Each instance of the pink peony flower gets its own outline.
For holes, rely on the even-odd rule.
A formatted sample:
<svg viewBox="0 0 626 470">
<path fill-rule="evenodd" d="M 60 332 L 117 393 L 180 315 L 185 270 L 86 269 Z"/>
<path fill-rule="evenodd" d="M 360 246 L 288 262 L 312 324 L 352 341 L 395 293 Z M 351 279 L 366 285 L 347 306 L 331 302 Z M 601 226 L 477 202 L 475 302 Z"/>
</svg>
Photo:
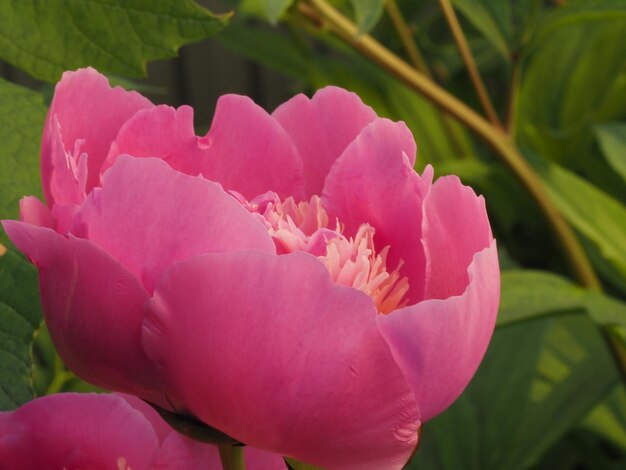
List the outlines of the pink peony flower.
<svg viewBox="0 0 626 470">
<path fill-rule="evenodd" d="M 217 470 L 222 468 L 217 447 L 189 440 L 170 428 L 152 408 L 137 398 L 122 395 L 65 393 L 39 398 L 12 412 L 0 412 L 0 470 L 85 469 L 116 470 L 151 470 L 155 469 L 188 470 L 202 469 Z M 248 470 L 278 470 L 287 468 L 279 456 L 248 447 L 243 451 Z"/>
<path fill-rule="evenodd" d="M 248 445 L 332 469 L 401 469 L 416 447 L 421 423 L 440 413 L 456 399 L 474 374 L 492 336 L 499 299 L 499 272 L 496 249 L 482 199 L 455 177 L 442 177 L 432 184 L 433 168 L 427 167 L 421 177 L 413 171 L 417 147 L 405 124 L 380 118 L 355 95 L 333 86 L 318 91 L 312 99 L 299 94 L 269 115 L 245 96 L 226 95 L 219 100 L 210 132 L 201 138 L 194 134 L 192 108 L 155 106 L 140 95 L 109 86 L 104 77 L 90 69 L 65 74 L 58 85 L 45 127 L 42 151 L 42 176 L 46 205 L 29 196 L 21 204 L 21 221 L 2 222 L 10 238 L 39 268 L 42 300 L 50 333 L 64 361 L 82 378 L 103 387 L 134 394 L 173 410 L 191 415 Z"/>
</svg>

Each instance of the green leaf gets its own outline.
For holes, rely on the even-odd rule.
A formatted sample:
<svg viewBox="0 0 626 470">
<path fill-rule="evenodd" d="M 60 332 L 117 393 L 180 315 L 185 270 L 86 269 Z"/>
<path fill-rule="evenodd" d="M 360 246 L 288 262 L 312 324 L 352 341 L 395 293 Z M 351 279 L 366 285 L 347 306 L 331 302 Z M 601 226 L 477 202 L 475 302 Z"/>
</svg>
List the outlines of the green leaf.
<svg viewBox="0 0 626 470">
<path fill-rule="evenodd" d="M 626 181 L 626 123 L 609 123 L 603 125 L 595 126 L 594 131 L 604 155 L 608 162 L 619 175 Z"/>
<path fill-rule="evenodd" d="M 36 269 L 20 256 L 10 250 L 0 257 L 0 410 L 9 410 L 14 409 L 33 398 L 31 349 L 35 332 L 40 326 L 42 319 Z"/>
<path fill-rule="evenodd" d="M 501 277 L 501 299 L 497 323 L 499 327 L 522 321 L 531 320 L 537 317 L 570 311 L 577 309 L 585 309 L 591 318 L 597 323 L 603 325 L 619 325 L 626 328 L 626 304 L 599 292 L 584 289 L 564 278 L 550 272 L 530 270 L 513 270 L 503 271 Z"/>
<path fill-rule="evenodd" d="M 498 315 L 498 326 L 502 326 L 519 321 L 532 319 L 538 316 L 571 310 L 583 307 L 586 291 L 573 284 L 564 278 L 550 272 L 527 270 L 502 271 L 501 280 L 501 300 Z"/>
<path fill-rule="evenodd" d="M 239 6 L 238 11 L 239 13 L 258 16 L 267 20 L 274 26 L 292 4 L 293 4 L 294 0 L 243 0 Z"/>
<path fill-rule="evenodd" d="M 538 171 L 546 186 L 550 195 L 563 215 L 589 243 L 593 250 L 592 260 L 601 273 L 618 288 L 623 288 L 626 284 L 626 207 L 616 200 L 593 185 L 571 172 L 557 165 L 541 160 L 529 153 L 525 152 L 531 162 Z"/>
<path fill-rule="evenodd" d="M 354 10 L 356 22 L 360 34 L 367 33 L 373 29 L 381 18 L 383 12 L 384 0 L 349 0 Z"/>
<path fill-rule="evenodd" d="M 452 0 L 453 4 L 472 25 L 483 34 L 501 55 L 505 59 L 509 61 L 521 43 L 525 38 L 528 27 L 533 21 L 540 11 L 541 2 L 537 0 L 518 0 L 514 1 L 490 0 Z"/>
<path fill-rule="evenodd" d="M 595 433 L 611 441 L 615 445 L 626 451 L 626 390 L 621 383 L 613 389 L 605 400 L 594 408 L 587 416 L 583 422 L 582 427 Z"/>
<path fill-rule="evenodd" d="M 594 149 L 593 126 L 606 121 L 618 119 L 626 113 L 626 56 L 617 44 L 626 44 L 626 0 L 585 0 L 569 2 L 547 17 L 524 50 L 521 84 L 517 101 L 516 134 L 521 145 L 584 176 L 616 198 L 626 202 L 626 186 Z"/>
<path fill-rule="evenodd" d="M 619 380 L 618 373 L 598 331 L 584 314 L 571 313 L 555 317 L 545 317 L 528 322 L 513 324 L 497 330 L 484 360 L 471 384 L 451 408 L 424 426 L 421 445 L 409 468 L 488 470 L 504 469 L 513 470 L 530 468 L 556 442 L 583 418 L 594 405 L 600 401 Z"/>
<path fill-rule="evenodd" d="M 48 0 L 44 2 L 31 0 L 16 1 L 0 0 L 0 58 L 38 78 L 53 82 L 58 80 L 63 71 L 91 65 L 102 71 L 127 76 L 146 76 L 146 61 L 174 57 L 181 45 L 203 39 L 215 33 L 225 25 L 229 15 L 217 16 L 190 0 Z"/>
<path fill-rule="evenodd" d="M 43 104 L 43 98 L 40 94 L 10 83 L 0 79 L 0 219 L 16 219 L 19 215 L 19 200 L 25 195 L 35 195 L 40 196 L 39 157 L 41 136 L 43 128 L 46 110 Z M 8 244 L 8 238 L 0 229 L 0 243 Z"/>
</svg>

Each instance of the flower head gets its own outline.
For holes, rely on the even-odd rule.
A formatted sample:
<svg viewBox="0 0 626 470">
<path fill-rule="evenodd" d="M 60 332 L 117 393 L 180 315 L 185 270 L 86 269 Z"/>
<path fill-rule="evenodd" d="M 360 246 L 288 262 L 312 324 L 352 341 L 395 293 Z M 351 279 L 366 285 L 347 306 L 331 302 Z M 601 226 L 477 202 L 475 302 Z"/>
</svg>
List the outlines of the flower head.
<svg viewBox="0 0 626 470">
<path fill-rule="evenodd" d="M 499 297 L 499 273 L 496 249 L 482 199 L 453 176 L 434 181 L 430 166 L 420 176 L 413 170 L 417 148 L 406 125 L 377 117 L 356 95 L 335 87 L 323 88 L 310 99 L 300 94 L 269 114 L 245 97 L 228 95 L 219 100 L 211 129 L 204 137 L 194 135 L 192 109 L 155 106 L 138 94 L 113 88 L 93 69 L 66 73 L 57 87 L 44 132 L 41 167 L 46 206 L 32 197 L 22 200 L 22 222 L 3 221 L 6 232 L 39 268 L 42 299 L 51 335 L 63 359 L 81 377 L 103 387 L 135 394 L 171 410 L 190 414 L 244 443 L 331 469 L 401 468 L 416 447 L 419 425 L 442 411 L 458 397 L 477 369 L 493 332 Z"/>
</svg>

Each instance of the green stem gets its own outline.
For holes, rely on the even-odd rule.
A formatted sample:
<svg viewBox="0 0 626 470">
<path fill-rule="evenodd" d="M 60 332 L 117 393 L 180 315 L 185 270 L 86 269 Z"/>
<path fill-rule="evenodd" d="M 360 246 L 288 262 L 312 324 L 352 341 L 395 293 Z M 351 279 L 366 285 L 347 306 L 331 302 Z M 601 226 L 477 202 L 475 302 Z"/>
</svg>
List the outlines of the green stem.
<svg viewBox="0 0 626 470">
<path fill-rule="evenodd" d="M 572 229 L 563 218 L 540 180 L 526 160 L 521 156 L 514 144 L 504 131 L 493 126 L 475 111 L 398 57 L 369 35 L 359 35 L 356 25 L 344 16 L 325 0 L 309 0 L 310 3 L 336 34 L 355 49 L 438 106 L 456 118 L 492 147 L 503 162 L 509 167 L 536 202 L 557 238 L 576 276 L 584 287 L 599 289 L 600 283 L 584 251 Z"/>
<path fill-rule="evenodd" d="M 245 464 L 243 454 L 243 446 L 238 446 L 220 445 L 218 447 L 222 466 L 224 470 L 245 470 Z"/>
<path fill-rule="evenodd" d="M 493 125 L 501 129 L 503 128 L 502 124 L 489 97 L 477 67 L 472 53 L 454 10 L 449 0 L 440 0 L 441 8 L 447 21 L 462 58 L 468 70 L 472 83 L 487 116 Z"/>
<path fill-rule="evenodd" d="M 385 5 L 390 19 L 414 68 L 432 80 L 434 80 L 433 74 L 418 47 L 413 37 L 413 33 L 406 22 L 395 0 L 387 0 Z M 459 157 L 464 157 L 462 146 L 451 121 L 451 117 L 445 111 L 437 115 L 443 128 L 451 142 Z"/>
<path fill-rule="evenodd" d="M 427 63 L 417 46 L 416 42 L 414 41 L 412 32 L 405 20 L 395 0 L 387 0 L 385 6 L 389 17 L 394 26 L 411 62 L 417 70 L 421 71 L 432 79 L 432 74 Z"/>
<path fill-rule="evenodd" d="M 511 80 L 508 99 L 506 125 L 506 131 L 512 140 L 515 141 L 516 117 L 517 111 L 516 109 L 517 99 L 521 74 L 521 68 L 518 61 L 514 61 L 511 74 Z"/>
</svg>

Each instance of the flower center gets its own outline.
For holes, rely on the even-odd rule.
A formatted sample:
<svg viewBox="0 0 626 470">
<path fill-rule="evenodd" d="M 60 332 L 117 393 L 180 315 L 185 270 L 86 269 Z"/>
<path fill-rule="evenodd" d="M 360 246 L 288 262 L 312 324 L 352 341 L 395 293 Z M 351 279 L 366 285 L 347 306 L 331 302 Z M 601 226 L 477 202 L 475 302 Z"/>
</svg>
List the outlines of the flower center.
<svg viewBox="0 0 626 470">
<path fill-rule="evenodd" d="M 268 192 L 248 201 L 235 191 L 230 193 L 250 212 L 258 217 L 265 225 L 276 246 L 278 254 L 284 254 L 296 251 L 304 251 L 317 257 L 327 268 L 334 282 L 338 284 L 355 288 L 370 296 L 379 312 L 385 314 L 405 305 L 406 301 L 405 296 L 409 289 L 408 279 L 399 274 L 403 261 L 390 273 L 387 268 L 388 245 L 377 253 L 374 243 L 375 229 L 368 224 L 363 224 L 359 227 L 355 236 L 348 238 L 343 234 L 344 228 L 338 219 L 331 225 L 328 215 L 322 206 L 320 196 L 313 196 L 310 201 L 296 202 L 291 196 L 283 201 L 273 192 Z"/>
</svg>

